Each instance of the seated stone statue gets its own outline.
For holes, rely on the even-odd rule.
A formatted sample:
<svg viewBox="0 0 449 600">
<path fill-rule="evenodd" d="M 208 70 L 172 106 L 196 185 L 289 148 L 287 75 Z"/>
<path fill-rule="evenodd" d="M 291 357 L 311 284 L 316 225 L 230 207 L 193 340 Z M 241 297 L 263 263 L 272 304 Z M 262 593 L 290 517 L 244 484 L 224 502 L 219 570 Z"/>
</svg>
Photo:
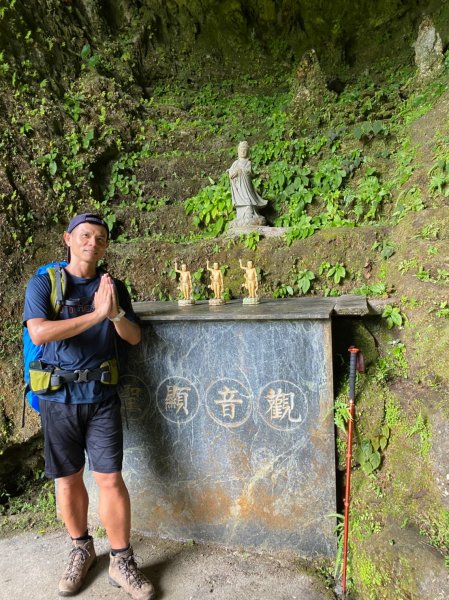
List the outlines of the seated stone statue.
<svg viewBox="0 0 449 600">
<path fill-rule="evenodd" d="M 236 209 L 236 217 L 232 224 L 237 225 L 265 225 L 265 218 L 258 213 L 258 208 L 264 207 L 267 203 L 254 189 L 252 182 L 252 174 L 251 163 L 248 157 L 249 148 L 247 141 L 241 141 L 238 147 L 238 158 L 232 165 L 228 171 L 231 185 L 232 202 Z"/>
</svg>

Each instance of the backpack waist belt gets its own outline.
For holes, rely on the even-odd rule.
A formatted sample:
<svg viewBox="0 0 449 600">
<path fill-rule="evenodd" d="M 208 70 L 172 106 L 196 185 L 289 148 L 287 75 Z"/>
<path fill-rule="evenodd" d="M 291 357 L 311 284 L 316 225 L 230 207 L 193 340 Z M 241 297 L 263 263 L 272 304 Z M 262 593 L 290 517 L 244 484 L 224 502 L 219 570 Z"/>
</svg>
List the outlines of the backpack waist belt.
<svg viewBox="0 0 449 600">
<path fill-rule="evenodd" d="M 104 384 L 117 385 L 119 378 L 117 360 L 113 358 L 102 363 L 98 368 L 92 369 L 80 369 L 72 371 L 68 371 L 60 369 L 51 365 L 46 365 L 40 360 L 31 362 L 29 370 L 29 389 L 38 394 L 43 394 L 57 390 L 66 383 L 83 383 L 91 381 L 99 381 Z"/>
<path fill-rule="evenodd" d="M 89 369 L 70 371 L 59 370 L 54 372 L 51 376 L 51 386 L 58 386 L 62 384 L 71 382 L 76 383 L 82 383 L 92 381 L 100 381 L 103 383 L 111 383 L 112 377 L 111 370 L 108 365 L 107 367 L 93 369 Z"/>
</svg>

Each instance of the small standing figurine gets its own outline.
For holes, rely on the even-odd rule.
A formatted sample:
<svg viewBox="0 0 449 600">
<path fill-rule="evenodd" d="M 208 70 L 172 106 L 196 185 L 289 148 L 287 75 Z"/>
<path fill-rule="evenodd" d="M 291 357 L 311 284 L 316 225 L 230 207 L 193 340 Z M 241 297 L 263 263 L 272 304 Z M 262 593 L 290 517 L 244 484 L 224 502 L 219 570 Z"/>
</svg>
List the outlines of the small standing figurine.
<svg viewBox="0 0 449 600">
<path fill-rule="evenodd" d="M 214 295 L 214 298 L 209 300 L 209 305 L 217 305 L 224 304 L 224 300 L 222 299 L 223 287 L 223 276 L 221 271 L 217 262 L 214 262 L 212 268 L 210 268 L 208 259 L 207 262 L 207 270 L 211 272 L 210 279 L 209 289 L 211 289 Z"/>
<path fill-rule="evenodd" d="M 243 300 L 243 304 L 255 304 L 259 303 L 258 290 L 258 282 L 257 273 L 252 261 L 248 259 L 246 267 L 242 264 L 242 260 L 239 258 L 239 264 L 241 269 L 245 271 L 245 281 L 242 285 L 247 291 L 247 296 Z"/>
<path fill-rule="evenodd" d="M 190 305 L 195 304 L 195 300 L 193 300 L 191 296 L 192 290 L 192 285 L 190 271 L 188 271 L 185 263 L 181 263 L 181 268 L 179 271 L 178 266 L 176 261 L 175 264 L 175 271 L 180 274 L 178 290 L 179 289 L 183 298 L 177 301 L 179 305 Z"/>
</svg>

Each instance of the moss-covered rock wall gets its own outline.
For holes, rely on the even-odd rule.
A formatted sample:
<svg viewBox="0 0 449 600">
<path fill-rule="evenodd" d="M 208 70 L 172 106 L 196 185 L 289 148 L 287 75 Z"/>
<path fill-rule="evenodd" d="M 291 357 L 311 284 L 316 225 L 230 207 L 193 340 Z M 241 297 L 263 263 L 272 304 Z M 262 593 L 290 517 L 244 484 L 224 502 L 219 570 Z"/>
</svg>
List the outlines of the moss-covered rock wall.
<svg viewBox="0 0 449 600">
<path fill-rule="evenodd" d="M 366 320 L 335 321 L 334 338 L 337 440 L 339 482 L 343 487 L 347 418 L 347 347 L 355 342 L 365 354 L 367 373 L 358 376 L 350 544 L 350 586 L 356 598 L 437 598 L 433 583 L 424 590 L 416 569 L 426 569 L 425 582 L 442 581 L 449 544 L 446 440 L 449 379 L 444 358 L 447 344 L 448 217 L 447 65 L 435 80 L 419 82 L 413 64 L 413 46 L 422 17 L 430 13 L 445 46 L 449 35 L 449 10 L 445 2 L 337 2 L 247 1 L 157 2 L 76 0 L 37 2 L 10 0 L 0 5 L 0 448 L 6 451 L 0 486 L 10 472 L 15 443 L 28 442 L 35 456 L 40 432 L 38 417 L 28 410 L 25 429 L 21 429 L 21 318 L 24 286 L 37 265 L 65 256 L 60 239 L 68 219 L 78 210 L 102 211 L 114 232 L 107 259 L 110 271 L 127 282 L 135 300 L 176 299 L 175 260 L 185 260 L 195 277 L 195 293 L 206 298 L 205 260 L 213 258 L 223 266 L 227 296 L 242 297 L 239 259 L 252 259 L 258 268 L 261 296 L 367 294 L 379 310 Z M 241 139 L 249 140 L 256 188 L 269 200 L 268 224 L 289 227 L 287 237 L 229 236 L 225 230 L 233 214 L 226 174 Z M 305 51 L 316 50 L 315 88 L 298 67 Z M 299 88 L 316 94 L 312 108 L 293 103 Z M 36 462 L 23 460 L 26 475 L 36 470 Z M 417 562 L 423 543 L 432 548 Z"/>
</svg>

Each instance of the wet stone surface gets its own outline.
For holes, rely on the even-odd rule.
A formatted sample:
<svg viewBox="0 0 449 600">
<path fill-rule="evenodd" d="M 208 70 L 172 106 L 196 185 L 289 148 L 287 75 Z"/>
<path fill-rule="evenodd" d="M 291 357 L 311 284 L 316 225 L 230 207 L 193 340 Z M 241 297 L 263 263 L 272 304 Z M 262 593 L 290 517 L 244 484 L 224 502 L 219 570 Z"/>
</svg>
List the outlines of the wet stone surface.
<svg viewBox="0 0 449 600">
<path fill-rule="evenodd" d="M 149 319 L 144 322 L 142 343 L 132 351 L 120 396 L 125 402 L 129 429 L 125 429 L 125 476 L 133 501 L 133 527 L 143 532 L 173 539 L 191 539 L 267 549 L 290 549 L 305 557 L 333 556 L 335 550 L 334 519 L 328 515 L 335 513 L 335 464 L 334 447 L 331 330 L 329 306 L 326 302 L 321 317 L 308 311 L 309 318 L 276 317 L 274 310 L 270 319 L 238 317 L 242 308 L 236 306 L 236 320 L 215 314 L 214 319 Z"/>
</svg>

